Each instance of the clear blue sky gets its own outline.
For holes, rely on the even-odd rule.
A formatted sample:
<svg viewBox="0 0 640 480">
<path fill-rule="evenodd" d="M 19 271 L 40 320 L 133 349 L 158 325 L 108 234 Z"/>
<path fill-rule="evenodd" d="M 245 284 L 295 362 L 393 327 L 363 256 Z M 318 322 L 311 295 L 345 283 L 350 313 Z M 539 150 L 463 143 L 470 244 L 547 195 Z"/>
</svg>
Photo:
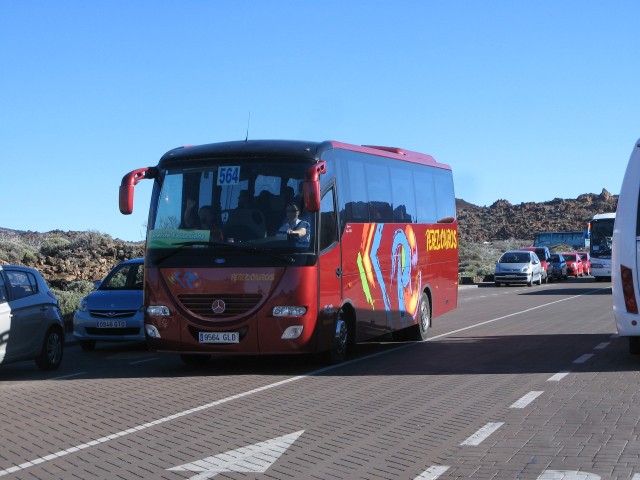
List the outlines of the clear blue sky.
<svg viewBox="0 0 640 480">
<path fill-rule="evenodd" d="M 0 0 L 0 137 L 2 149 L 0 227 L 45 232 L 56 229 L 101 232 L 129 241 L 143 240 L 152 182 L 138 184 L 133 216 L 122 216 L 118 208 L 118 189 L 122 175 L 136 168 L 155 164 L 163 153 L 176 146 L 244 139 L 250 111 L 250 138 L 326 140 L 395 146 L 426 153 L 453 167 L 457 197 L 482 206 L 503 198 L 514 204 L 576 197 L 583 193 L 618 192 L 629 154 L 640 133 L 640 38 L 637 27 L 640 11 L 639 1 L 401 1 L 204 1 L 38 1 Z"/>
</svg>

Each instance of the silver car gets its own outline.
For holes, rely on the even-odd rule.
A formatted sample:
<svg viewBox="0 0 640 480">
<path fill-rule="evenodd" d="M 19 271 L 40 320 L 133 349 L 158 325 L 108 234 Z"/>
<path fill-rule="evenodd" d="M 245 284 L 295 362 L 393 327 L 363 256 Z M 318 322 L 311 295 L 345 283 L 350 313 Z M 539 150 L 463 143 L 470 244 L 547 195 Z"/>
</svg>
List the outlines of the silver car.
<svg viewBox="0 0 640 480">
<path fill-rule="evenodd" d="M 5 364 L 22 360 L 35 360 L 37 366 L 44 370 L 52 370 L 58 368 L 62 360 L 64 343 L 64 323 L 56 297 L 51 291 L 40 273 L 36 270 L 28 267 L 9 265 L 0 265 L 0 363 Z"/>
<path fill-rule="evenodd" d="M 520 283 L 531 286 L 535 283 L 542 284 L 542 268 L 541 263 L 535 252 L 529 251 L 506 251 L 500 258 L 495 267 L 494 276 L 495 285 L 500 286 L 501 284 Z"/>
<path fill-rule="evenodd" d="M 73 333 L 84 351 L 90 351 L 94 349 L 97 341 L 144 341 L 143 289 L 144 267 L 144 258 L 137 258 L 120 263 L 112 269 L 102 282 L 96 282 L 97 289 L 82 299 L 74 315 L 73 322 Z"/>
</svg>

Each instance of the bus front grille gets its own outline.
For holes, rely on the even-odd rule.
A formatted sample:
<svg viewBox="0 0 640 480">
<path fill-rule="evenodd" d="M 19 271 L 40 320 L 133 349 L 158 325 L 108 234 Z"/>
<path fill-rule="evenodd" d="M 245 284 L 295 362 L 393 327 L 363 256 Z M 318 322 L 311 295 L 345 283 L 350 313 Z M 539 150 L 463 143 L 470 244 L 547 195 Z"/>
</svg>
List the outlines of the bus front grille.
<svg viewBox="0 0 640 480">
<path fill-rule="evenodd" d="M 183 306 L 193 314 L 202 317 L 214 319 L 223 319 L 245 314 L 255 308 L 262 299 L 262 295 L 255 294 L 182 294 L 177 297 Z"/>
</svg>

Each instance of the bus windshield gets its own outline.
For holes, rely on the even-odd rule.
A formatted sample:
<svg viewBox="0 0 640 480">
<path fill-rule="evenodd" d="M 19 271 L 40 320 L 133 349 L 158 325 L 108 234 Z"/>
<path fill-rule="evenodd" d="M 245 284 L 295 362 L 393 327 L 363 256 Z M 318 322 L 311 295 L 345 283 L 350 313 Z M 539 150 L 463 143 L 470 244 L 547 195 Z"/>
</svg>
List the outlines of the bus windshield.
<svg viewBox="0 0 640 480">
<path fill-rule="evenodd" d="M 612 240 L 614 224 L 614 218 L 609 219 L 592 220 L 591 225 L 591 249 L 590 253 L 593 258 L 611 258 L 612 252 Z"/>
<path fill-rule="evenodd" d="M 197 257 L 196 263 L 201 262 L 203 257 L 215 257 L 219 263 L 229 266 L 281 265 L 294 255 L 314 253 L 315 216 L 304 210 L 302 198 L 302 184 L 307 164 L 303 163 L 280 162 L 239 159 L 225 159 L 218 163 L 208 162 L 203 166 L 188 167 L 181 165 L 160 170 L 152 199 L 152 209 L 147 244 L 148 250 L 156 252 L 155 261 L 160 263 L 177 255 L 183 265 L 186 257 Z"/>
</svg>

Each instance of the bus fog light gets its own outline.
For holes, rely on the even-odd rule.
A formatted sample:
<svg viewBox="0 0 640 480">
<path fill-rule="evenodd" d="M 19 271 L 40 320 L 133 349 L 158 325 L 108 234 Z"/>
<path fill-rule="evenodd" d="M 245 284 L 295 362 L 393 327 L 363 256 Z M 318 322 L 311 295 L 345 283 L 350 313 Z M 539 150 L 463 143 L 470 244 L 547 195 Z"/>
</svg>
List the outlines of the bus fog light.
<svg viewBox="0 0 640 480">
<path fill-rule="evenodd" d="M 307 311 L 307 308 L 302 306 L 275 306 L 272 312 L 275 317 L 300 317 L 305 315 Z"/>
<path fill-rule="evenodd" d="M 146 324 L 145 323 L 145 327 L 146 335 L 151 338 L 161 338 L 161 336 L 158 330 L 154 325 Z"/>
<path fill-rule="evenodd" d="M 281 339 L 289 340 L 296 339 L 302 334 L 303 330 L 303 326 L 292 326 L 287 328 L 281 337 Z"/>
<path fill-rule="evenodd" d="M 170 314 L 169 308 L 165 306 L 147 306 L 146 310 L 147 314 L 151 317 L 154 317 L 169 316 Z"/>
</svg>

